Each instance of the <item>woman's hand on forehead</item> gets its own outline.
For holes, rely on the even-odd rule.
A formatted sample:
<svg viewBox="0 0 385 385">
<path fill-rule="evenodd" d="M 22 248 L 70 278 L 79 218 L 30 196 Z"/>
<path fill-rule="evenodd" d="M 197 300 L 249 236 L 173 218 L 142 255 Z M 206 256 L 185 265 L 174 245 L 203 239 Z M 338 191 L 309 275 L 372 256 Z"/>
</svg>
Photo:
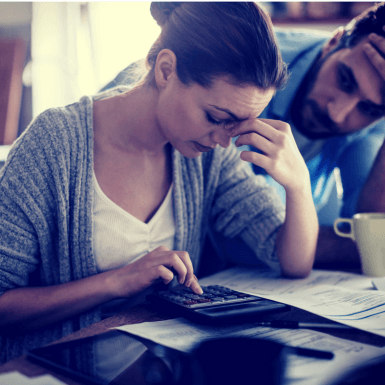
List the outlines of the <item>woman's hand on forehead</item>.
<svg viewBox="0 0 385 385">
<path fill-rule="evenodd" d="M 255 118 L 257 119 L 249 119 L 234 127 L 232 131 L 232 137 L 239 136 L 234 143 L 238 147 L 248 145 L 260 150 L 262 153 L 250 151 L 242 151 L 240 156 L 242 160 L 247 161 L 265 169 L 268 174 L 286 189 L 291 190 L 303 189 L 303 184 L 308 183 L 308 170 L 302 156 L 299 151 L 291 131 L 289 124 L 276 120 Z"/>
</svg>

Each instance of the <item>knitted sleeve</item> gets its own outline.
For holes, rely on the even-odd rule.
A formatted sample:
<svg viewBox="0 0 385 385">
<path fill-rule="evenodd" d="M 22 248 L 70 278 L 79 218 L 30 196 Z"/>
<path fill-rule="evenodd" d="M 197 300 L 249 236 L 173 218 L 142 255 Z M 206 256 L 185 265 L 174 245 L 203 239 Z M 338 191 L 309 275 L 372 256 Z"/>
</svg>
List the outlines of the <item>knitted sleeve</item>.
<svg viewBox="0 0 385 385">
<path fill-rule="evenodd" d="M 81 137 L 85 133 L 82 129 L 80 108 L 69 107 L 47 110 L 35 119 L 13 146 L 4 168 L 0 171 L 0 293 L 13 288 L 35 284 L 45 286 L 63 283 L 81 277 L 83 268 L 70 259 L 74 251 L 71 242 L 76 246 L 74 223 L 79 227 L 79 221 L 75 215 L 86 211 L 79 200 L 83 197 L 76 191 L 83 189 L 85 171 L 78 168 L 86 162 L 78 160 L 84 156 L 87 141 Z M 81 271 L 76 277 L 76 270 Z M 36 274 L 31 274 L 36 270 Z"/>
<path fill-rule="evenodd" d="M 259 260 L 276 270 L 280 269 L 276 253 L 275 242 L 277 232 L 284 220 L 285 210 L 274 189 L 266 183 L 263 177 L 254 174 L 248 164 L 240 159 L 238 150 L 232 145 L 226 149 L 220 149 L 217 156 L 221 156 L 220 169 L 214 201 L 211 214 L 214 222 L 214 229 L 229 238 L 240 236 L 248 246 L 252 249 Z"/>
</svg>

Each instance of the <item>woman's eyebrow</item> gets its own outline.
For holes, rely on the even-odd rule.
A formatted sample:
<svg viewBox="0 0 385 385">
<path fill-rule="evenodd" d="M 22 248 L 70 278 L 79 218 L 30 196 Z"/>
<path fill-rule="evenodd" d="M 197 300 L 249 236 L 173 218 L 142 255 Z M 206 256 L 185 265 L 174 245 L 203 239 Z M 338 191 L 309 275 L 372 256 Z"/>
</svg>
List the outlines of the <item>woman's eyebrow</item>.
<svg viewBox="0 0 385 385">
<path fill-rule="evenodd" d="M 243 121 L 249 119 L 247 118 L 242 118 L 238 117 L 233 113 L 229 110 L 225 108 L 221 108 L 215 105 L 208 104 L 212 107 L 213 107 L 218 110 L 225 112 L 231 116 L 234 121 L 239 121 L 237 122 Z"/>
</svg>

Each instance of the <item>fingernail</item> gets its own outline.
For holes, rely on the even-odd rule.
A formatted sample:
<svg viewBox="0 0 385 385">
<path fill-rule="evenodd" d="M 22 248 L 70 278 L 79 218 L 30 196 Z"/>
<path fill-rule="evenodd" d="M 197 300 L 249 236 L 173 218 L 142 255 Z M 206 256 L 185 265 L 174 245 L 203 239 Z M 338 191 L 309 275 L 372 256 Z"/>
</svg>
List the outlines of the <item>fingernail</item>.
<svg viewBox="0 0 385 385">
<path fill-rule="evenodd" d="M 369 39 L 374 40 L 375 40 L 379 37 L 374 33 L 370 33 L 369 35 Z"/>
<path fill-rule="evenodd" d="M 371 45 L 367 43 L 368 44 L 365 44 L 363 45 L 363 49 L 366 51 L 372 51 L 370 50 L 374 49 Z"/>
</svg>

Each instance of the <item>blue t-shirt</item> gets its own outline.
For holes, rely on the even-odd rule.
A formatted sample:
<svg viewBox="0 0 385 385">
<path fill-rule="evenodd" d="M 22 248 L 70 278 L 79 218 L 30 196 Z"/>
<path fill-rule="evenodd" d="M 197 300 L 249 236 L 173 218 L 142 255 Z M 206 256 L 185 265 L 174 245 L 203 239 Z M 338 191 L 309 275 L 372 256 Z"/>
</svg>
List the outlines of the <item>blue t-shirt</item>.
<svg viewBox="0 0 385 385">
<path fill-rule="evenodd" d="M 347 136 L 331 138 L 325 141 L 317 155 L 310 159 L 306 163 L 310 172 L 311 184 L 313 199 L 318 212 L 328 200 L 335 182 L 333 170 L 339 167 L 343 189 L 343 199 L 341 213 L 331 213 L 335 216 L 351 217 L 355 212 L 356 205 L 360 191 L 366 179 L 376 155 L 385 137 L 385 123 L 382 119 L 374 125 L 359 132 Z M 288 84 L 284 90 L 278 91 L 272 100 L 260 116 L 262 118 L 275 119 L 290 122 L 290 106 L 303 79 L 309 69 L 316 59 L 321 50 L 323 45 L 331 36 L 324 33 L 313 33 L 308 31 L 287 31 L 275 29 L 283 59 L 288 65 L 290 76 Z M 277 183 L 262 169 L 254 166 L 255 173 L 265 174 L 268 182 L 276 187 L 283 202 L 285 201 L 285 190 Z"/>
</svg>

